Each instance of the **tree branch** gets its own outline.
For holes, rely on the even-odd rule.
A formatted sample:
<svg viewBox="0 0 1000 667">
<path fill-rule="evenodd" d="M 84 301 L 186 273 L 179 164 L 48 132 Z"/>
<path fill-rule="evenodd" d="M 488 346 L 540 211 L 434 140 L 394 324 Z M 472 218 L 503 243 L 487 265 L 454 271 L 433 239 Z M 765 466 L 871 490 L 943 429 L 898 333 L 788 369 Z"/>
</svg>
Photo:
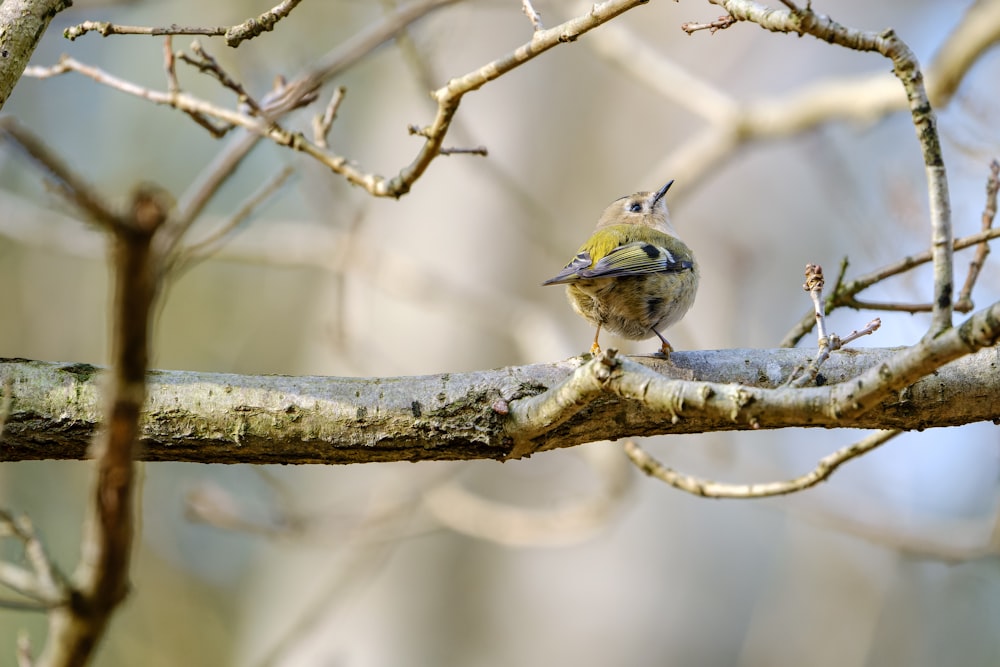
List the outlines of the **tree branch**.
<svg viewBox="0 0 1000 667">
<path fill-rule="evenodd" d="M 27 66 L 38 42 L 44 34 L 53 17 L 71 5 L 71 0 L 4 0 L 0 5 L 0 109 L 2 109 Z"/>
<path fill-rule="evenodd" d="M 779 388 L 797 367 L 807 364 L 814 353 L 797 349 L 677 352 L 668 363 L 652 358 L 626 358 L 606 389 L 593 384 L 588 395 L 578 393 L 560 407 L 548 407 L 545 424 L 535 423 L 539 407 L 555 399 L 575 375 L 589 375 L 595 363 L 576 358 L 562 362 L 460 374 L 394 378 L 263 377 L 169 371 L 150 373 L 141 459 L 237 463 L 347 463 L 409 460 L 500 459 L 611 438 L 791 426 L 920 429 L 999 419 L 1000 349 L 990 348 L 957 359 L 973 331 L 981 332 L 976 345 L 1000 338 L 1000 303 L 935 341 L 930 362 L 916 367 L 899 350 L 849 349 L 831 354 L 817 380 L 826 384 L 802 389 Z M 13 379 L 14 408 L 8 419 L 0 460 L 83 458 L 87 441 L 100 419 L 99 386 L 104 371 L 88 365 L 10 360 L 0 363 L 0 371 Z M 860 393 L 868 384 L 881 387 L 875 394 Z M 890 376 L 892 390 L 878 382 L 883 374 Z M 933 376 L 919 379 L 937 363 Z"/>
<path fill-rule="evenodd" d="M 931 106 L 918 61 L 906 43 L 890 29 L 877 33 L 859 30 L 842 25 L 826 16 L 814 12 L 807 6 L 804 10 L 788 0 L 789 11 L 775 11 L 750 0 L 709 0 L 714 4 L 722 5 L 735 19 L 751 21 L 768 30 L 787 33 L 808 34 L 824 41 L 854 50 L 877 52 L 892 61 L 895 74 L 905 92 L 925 165 L 930 203 L 931 247 L 934 280 L 932 322 L 927 335 L 932 337 L 951 327 L 954 293 L 951 213 L 945 167 L 936 126 L 936 116 Z"/>
</svg>

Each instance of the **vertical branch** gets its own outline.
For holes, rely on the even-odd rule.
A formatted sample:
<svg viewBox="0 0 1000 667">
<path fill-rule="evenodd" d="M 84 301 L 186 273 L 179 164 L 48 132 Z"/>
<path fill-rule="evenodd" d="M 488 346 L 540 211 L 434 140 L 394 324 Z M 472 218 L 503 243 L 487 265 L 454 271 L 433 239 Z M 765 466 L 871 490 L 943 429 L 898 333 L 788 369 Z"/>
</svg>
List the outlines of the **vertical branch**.
<svg viewBox="0 0 1000 667">
<path fill-rule="evenodd" d="M 891 29 L 878 33 L 850 28 L 812 10 L 810 2 L 802 9 L 790 0 L 782 0 L 788 11 L 773 10 L 752 0 L 708 0 L 725 8 L 734 19 L 754 22 L 768 30 L 787 33 L 806 34 L 849 49 L 876 52 L 891 60 L 894 73 L 904 87 L 924 162 L 928 185 L 934 282 L 932 306 L 932 321 L 927 336 L 934 337 L 951 327 L 953 308 L 953 245 L 950 204 L 945 166 L 942 155 L 935 114 L 931 106 L 918 60 L 910 48 Z"/>
<path fill-rule="evenodd" d="M 112 326 L 112 354 L 106 423 L 92 444 L 96 467 L 96 481 L 84 528 L 80 562 L 72 578 L 68 604 L 53 609 L 49 617 L 49 637 L 37 665 L 82 665 L 87 663 L 104 634 L 112 613 L 127 595 L 134 526 L 133 492 L 135 451 L 140 435 L 140 419 L 146 392 L 145 377 L 148 365 L 151 314 L 158 290 L 158 271 L 152 247 L 154 235 L 167 217 L 168 205 L 160 191 L 145 186 L 134 196 L 131 214 L 121 217 L 111 230 L 114 265 L 114 288 Z"/>
<path fill-rule="evenodd" d="M 906 44 L 889 29 L 881 34 L 879 52 L 892 60 L 895 74 L 904 87 L 910 107 L 912 121 L 916 131 L 924 161 L 928 187 L 931 233 L 931 244 L 933 275 L 932 321 L 927 335 L 934 337 L 952 326 L 954 281 L 953 274 L 953 238 L 950 202 L 946 172 L 937 128 L 936 115 L 932 109 L 917 58 Z"/>
<path fill-rule="evenodd" d="M 978 245 L 964 284 L 956 301 L 956 305 L 971 311 L 974 307 L 971 294 L 983 266 L 990 251 L 989 243 L 985 241 Z M 997 212 L 997 196 L 1000 189 L 1000 161 L 993 159 L 990 165 L 990 172 L 986 185 L 986 200 L 981 220 L 981 231 L 986 232 L 991 229 Z"/>
</svg>

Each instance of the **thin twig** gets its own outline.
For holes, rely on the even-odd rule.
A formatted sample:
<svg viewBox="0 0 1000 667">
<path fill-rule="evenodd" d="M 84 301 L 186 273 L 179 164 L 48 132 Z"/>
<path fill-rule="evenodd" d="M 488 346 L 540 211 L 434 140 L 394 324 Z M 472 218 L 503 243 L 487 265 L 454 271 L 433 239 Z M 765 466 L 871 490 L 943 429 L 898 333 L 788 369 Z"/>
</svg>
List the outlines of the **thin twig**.
<svg viewBox="0 0 1000 667">
<path fill-rule="evenodd" d="M 808 292 L 813 303 L 815 321 L 818 330 L 819 346 L 822 347 L 827 336 L 825 321 L 825 315 L 822 296 L 825 283 L 821 266 L 812 264 L 807 264 L 805 271 L 806 280 L 803 289 Z"/>
<path fill-rule="evenodd" d="M 16 517 L 9 512 L 0 509 L 0 536 L 12 536 L 22 543 L 25 558 L 32 569 L 28 570 L 13 564 L 0 561 L 0 583 L 45 608 L 51 608 L 65 601 L 63 577 L 49 557 L 30 520 L 27 516 Z"/>
<path fill-rule="evenodd" d="M 291 11 L 298 5 L 301 0 L 283 0 L 279 4 L 255 18 L 248 19 L 244 23 L 228 28 L 225 33 L 225 40 L 228 46 L 235 47 L 245 40 L 251 39 L 267 31 L 271 31 L 280 20 L 288 16 Z"/>
<path fill-rule="evenodd" d="M 540 15 L 533 6 L 531 0 L 522 0 L 522 11 L 528 18 L 532 25 L 535 32 L 544 30 Z"/>
<path fill-rule="evenodd" d="M 807 264 L 805 272 L 806 281 L 803 287 L 809 294 L 813 304 L 814 318 L 817 330 L 817 354 L 807 365 L 794 369 L 784 386 L 799 388 L 818 378 L 820 368 L 827 360 L 832 352 L 840 349 L 846 344 L 863 336 L 873 334 L 881 325 L 881 320 L 876 318 L 871 321 L 860 331 L 855 331 L 843 338 L 827 332 L 824 306 L 823 291 L 825 284 L 822 269 L 819 265 Z M 845 263 L 842 263 L 842 271 Z"/>
<path fill-rule="evenodd" d="M 697 31 L 708 30 L 711 34 L 715 34 L 718 30 L 723 30 L 737 23 L 736 19 L 730 15 L 726 14 L 717 18 L 716 20 L 706 23 L 690 22 L 682 23 L 680 27 L 686 34 L 690 35 Z"/>
<path fill-rule="evenodd" d="M 451 155 L 460 154 L 473 155 L 488 156 L 488 149 L 484 146 L 477 146 L 479 147 L 465 148 L 453 148 L 446 147 L 439 150 L 440 155 Z"/>
<path fill-rule="evenodd" d="M 867 288 L 892 276 L 904 273 L 932 260 L 932 254 L 929 249 L 915 255 L 909 256 L 845 283 L 838 280 L 838 285 L 833 293 L 826 299 L 825 310 L 827 314 L 840 307 L 869 308 L 875 310 L 882 310 L 912 312 L 929 312 L 932 304 L 918 304 L 914 306 L 905 306 L 898 304 L 866 303 L 856 299 L 855 295 Z M 793 347 L 806 335 L 811 331 L 815 323 L 814 311 L 810 309 L 786 334 L 779 347 Z M 1000 227 L 991 229 L 954 240 L 953 249 L 957 251 L 998 238 L 1000 238 Z M 960 312 L 969 312 L 964 304 L 961 308 L 955 307 Z M 846 260 L 842 266 L 846 271 Z"/>
<path fill-rule="evenodd" d="M 119 25 L 108 22 L 88 21 L 66 28 L 63 33 L 64 38 L 72 40 L 91 32 L 96 32 L 105 37 L 112 35 L 148 35 L 153 36 L 180 35 L 224 36 L 228 46 L 235 47 L 245 40 L 250 39 L 272 29 L 277 22 L 285 18 L 302 0 L 285 0 L 273 8 L 240 24 L 229 27 L 203 27 L 197 26 L 185 27 L 174 24 L 162 27 Z"/>
<path fill-rule="evenodd" d="M 352 183 L 361 186 L 375 196 L 398 198 L 407 192 L 435 158 L 441 155 L 442 143 L 463 96 L 558 45 L 570 42 L 647 0 L 611 0 L 594 6 L 587 13 L 553 28 L 536 32 L 531 40 L 513 52 L 464 75 L 451 79 L 448 84 L 432 93 L 439 106 L 433 123 L 418 133 L 426 139 L 413 161 L 392 178 L 362 171 L 347 159 L 305 138 L 301 133 L 284 130 L 275 121 L 279 116 L 313 99 L 320 85 L 330 77 L 432 10 L 457 0 L 428 0 L 399 9 L 322 59 L 315 67 L 280 88 L 280 94 L 271 98 L 263 105 L 267 120 L 220 107 L 186 94 L 172 94 L 154 91 L 120 79 L 98 69 L 64 57 L 55 68 L 34 68 L 31 73 L 42 77 L 75 71 L 127 93 L 192 114 L 211 116 L 225 123 L 239 126 L 266 137 L 279 144 L 306 153 Z"/>
<path fill-rule="evenodd" d="M 215 58 L 206 51 L 197 40 L 191 43 L 191 49 L 197 57 L 192 57 L 183 52 L 178 53 L 177 57 L 184 62 L 198 69 L 200 72 L 210 74 L 221 84 L 235 93 L 239 102 L 248 106 L 252 115 L 262 116 L 262 109 L 256 100 L 248 93 L 244 87 L 224 70 Z"/>
<path fill-rule="evenodd" d="M 313 141 L 319 146 L 325 149 L 328 148 L 328 136 L 333 123 L 336 119 L 337 113 L 346 93 L 346 86 L 338 86 L 332 95 L 322 114 L 314 116 L 313 121 Z"/>
<path fill-rule="evenodd" d="M 871 335 L 881 327 L 881 319 L 876 317 L 867 323 L 865 327 L 859 330 L 855 330 L 846 336 L 840 339 L 840 345 L 837 347 L 842 347 L 864 336 Z"/>
<path fill-rule="evenodd" d="M 827 479 L 843 464 L 884 444 L 902 432 L 897 429 L 878 431 L 821 459 L 813 470 L 799 477 L 783 481 L 739 485 L 722 483 L 703 479 L 681 473 L 665 466 L 647 453 L 631 440 L 624 441 L 623 448 L 630 460 L 644 473 L 688 493 L 702 497 L 721 498 L 739 498 L 744 499 L 770 497 L 798 492 L 814 486 Z"/>
<path fill-rule="evenodd" d="M 974 304 L 971 298 L 971 294 L 983 266 L 990 251 L 989 244 L 985 241 L 977 245 L 976 252 L 970 264 L 968 273 L 964 284 L 956 301 L 956 311 L 965 312 L 974 308 Z M 981 221 L 981 230 L 985 232 L 991 229 L 997 212 L 997 196 L 1000 189 L 1000 161 L 994 159 L 990 165 L 990 173 L 987 179 L 986 188 L 986 199 Z"/>
<path fill-rule="evenodd" d="M 22 630 L 18 634 L 16 648 L 17 667 L 33 667 L 34 663 L 31 652 L 31 644 L 29 635 L 26 631 Z"/>
<path fill-rule="evenodd" d="M 197 26 L 185 27 L 177 25 L 158 27 L 122 25 L 99 21 L 85 21 L 79 24 L 66 28 L 62 34 L 66 39 L 73 40 L 92 31 L 98 33 L 105 37 L 112 35 L 145 35 L 149 36 L 182 35 L 223 36 L 228 28 L 224 27 L 201 27 Z"/>
</svg>

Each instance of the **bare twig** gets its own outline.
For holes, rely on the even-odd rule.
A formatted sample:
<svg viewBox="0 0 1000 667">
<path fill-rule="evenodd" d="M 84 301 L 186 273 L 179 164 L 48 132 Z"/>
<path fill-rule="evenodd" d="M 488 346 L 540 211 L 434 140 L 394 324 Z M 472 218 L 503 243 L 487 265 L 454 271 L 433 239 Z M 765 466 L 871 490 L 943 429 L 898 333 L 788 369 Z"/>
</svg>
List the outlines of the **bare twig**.
<svg viewBox="0 0 1000 667">
<path fill-rule="evenodd" d="M 256 100 L 246 91 L 244 87 L 225 71 L 214 57 L 209 54 L 196 39 L 191 45 L 191 49 L 197 57 L 192 57 L 183 52 L 178 53 L 177 57 L 186 63 L 198 69 L 200 72 L 210 74 L 221 84 L 235 93 L 240 104 L 245 104 L 250 109 L 251 115 L 262 115 L 262 109 Z"/>
<path fill-rule="evenodd" d="M 377 23 L 367 28 L 322 58 L 317 65 L 278 89 L 277 94 L 269 96 L 262 104 L 267 119 L 256 117 L 209 103 L 184 93 L 172 94 L 152 90 L 121 79 L 101 70 L 64 56 L 58 65 L 47 68 L 34 67 L 27 71 L 27 75 L 44 78 L 75 71 L 103 84 L 161 105 L 171 106 L 195 117 L 199 115 L 213 117 L 225 124 L 244 128 L 260 136 L 308 154 L 348 180 L 379 196 L 400 196 L 406 190 L 390 191 L 385 188 L 386 179 L 362 171 L 344 157 L 334 154 L 307 140 L 299 133 L 287 131 L 275 124 L 278 117 L 313 100 L 320 85 L 328 79 L 356 62 L 409 25 L 434 10 L 458 0 L 424 0 L 396 10 Z M 182 205 L 182 220 L 190 220 L 183 213 L 186 209 Z M 417 178 L 417 174 L 410 179 L 406 186 Z"/>
<path fill-rule="evenodd" d="M 21 542 L 25 557 L 31 569 L 27 570 L 11 563 L 0 561 L 0 583 L 37 604 L 37 608 L 51 608 L 65 601 L 63 578 L 47 554 L 43 544 L 38 538 L 30 519 L 26 516 L 17 517 L 6 511 L 0 509 L 0 537 L 11 536 Z"/>
<path fill-rule="evenodd" d="M 333 123 L 336 119 L 337 113 L 346 93 L 346 87 L 342 86 L 338 86 L 334 91 L 329 102 L 325 108 L 323 114 L 314 116 L 313 121 L 313 141 L 319 146 L 325 149 L 328 148 L 328 136 Z"/>
<path fill-rule="evenodd" d="M 533 6 L 531 0 L 522 0 L 522 11 L 528 18 L 532 25 L 535 32 L 544 30 L 540 15 Z"/>
<path fill-rule="evenodd" d="M 160 27 L 121 25 L 108 22 L 94 21 L 85 21 L 79 24 L 66 28 L 63 33 L 64 38 L 72 40 L 91 32 L 96 32 L 105 37 L 112 35 L 145 35 L 150 36 L 183 35 L 219 36 L 225 35 L 227 27 L 208 27 L 192 26 L 188 27 L 173 25 Z"/>
<path fill-rule="evenodd" d="M 931 304 L 906 305 L 887 303 L 864 302 L 855 298 L 856 294 L 889 277 L 903 273 L 931 261 L 932 253 L 928 250 L 915 255 L 909 256 L 847 282 L 841 282 L 840 277 L 833 293 L 828 297 L 825 304 L 825 310 L 827 314 L 840 307 L 869 308 L 875 310 L 914 312 L 927 312 L 931 310 Z M 780 347 L 794 347 L 800 339 L 811 331 L 815 323 L 814 311 L 810 310 L 801 317 L 799 322 L 790 329 L 781 342 Z M 992 228 L 955 240 L 953 247 L 956 252 L 1000 237 L 1000 228 Z M 963 313 L 971 310 L 971 305 L 964 303 L 960 309 L 957 305 L 956 310 Z"/>
<path fill-rule="evenodd" d="M 832 352 L 840 349 L 848 343 L 861 337 L 875 332 L 881 325 L 881 320 L 876 318 L 868 323 L 865 328 L 859 331 L 854 331 L 843 339 L 835 334 L 828 334 L 825 321 L 823 291 L 825 284 L 822 269 L 819 265 L 807 264 L 805 272 L 806 281 L 803 287 L 809 294 L 813 304 L 814 319 L 816 324 L 818 341 L 818 350 L 816 355 L 806 366 L 797 368 L 790 376 L 785 386 L 796 388 L 804 386 L 818 377 L 820 368 L 827 360 Z M 842 264 L 841 278 L 846 264 Z"/>
<path fill-rule="evenodd" d="M 273 29 L 276 23 L 287 16 L 302 0 L 285 0 L 273 8 L 240 24 L 229 27 L 201 27 L 197 26 L 185 27 L 174 24 L 169 26 L 155 27 L 120 25 L 107 22 L 87 21 L 65 29 L 63 34 L 65 38 L 73 40 L 90 32 L 96 32 L 105 37 L 112 35 L 148 35 L 152 36 L 181 35 L 224 36 L 228 46 L 236 47 L 243 41 L 250 39 Z"/>
<path fill-rule="evenodd" d="M 243 23 L 228 28 L 225 33 L 225 40 L 228 46 L 235 47 L 245 40 L 251 39 L 265 32 L 273 30 L 275 24 L 287 16 L 298 5 L 301 0 L 283 0 L 279 4 L 255 18 L 249 19 Z"/>
<path fill-rule="evenodd" d="M 697 31 L 708 30 L 711 34 L 715 34 L 718 30 L 723 30 L 737 23 L 736 19 L 727 14 L 719 17 L 715 20 L 707 23 L 690 22 L 682 23 L 680 27 L 686 33 L 690 35 Z"/>
<path fill-rule="evenodd" d="M 784 481 L 738 485 L 715 482 L 680 473 L 663 465 L 629 439 L 623 443 L 624 451 L 632 462 L 644 473 L 688 493 L 702 497 L 750 499 L 784 495 L 801 491 L 816 485 L 830 477 L 841 465 L 886 443 L 901 432 L 895 429 L 878 431 L 821 459 L 813 470 L 799 477 Z"/>
<path fill-rule="evenodd" d="M 839 346 L 834 349 L 838 349 L 864 336 L 871 335 L 881 327 L 881 318 L 874 318 L 866 324 L 866 326 L 859 330 L 854 330 L 846 336 L 839 339 Z"/>
<path fill-rule="evenodd" d="M 120 79 L 98 69 L 65 57 L 53 68 L 34 68 L 31 73 L 44 78 L 73 70 L 127 93 L 192 114 L 210 116 L 224 123 L 242 127 L 284 146 L 306 153 L 352 183 L 361 186 L 374 196 L 399 197 L 406 193 L 436 157 L 442 154 L 442 143 L 463 96 L 560 44 L 569 42 L 636 6 L 644 4 L 645 0 L 610 0 L 593 6 L 587 13 L 548 30 L 537 31 L 531 40 L 511 53 L 462 76 L 451 79 L 448 84 L 431 94 L 438 104 L 437 114 L 432 124 L 416 132 L 426 140 L 413 161 L 391 179 L 362 171 L 347 159 L 304 137 L 301 133 L 286 130 L 275 123 L 278 117 L 314 98 L 320 85 L 331 76 L 373 49 L 431 10 L 457 0 L 429 0 L 396 10 L 381 23 L 361 33 L 321 60 L 314 68 L 281 87 L 279 95 L 269 98 L 264 107 L 267 120 L 217 106 L 183 93 L 173 94 L 154 91 Z"/>
<path fill-rule="evenodd" d="M 974 257 L 970 264 L 969 270 L 964 284 L 956 301 L 956 311 L 965 312 L 974 308 L 974 304 L 971 298 L 971 294 L 982 268 L 990 251 L 989 244 L 984 241 L 977 245 Z M 1000 161 L 994 159 L 990 165 L 990 173 L 987 179 L 986 188 L 986 200 L 981 220 L 981 228 L 984 233 L 991 229 L 997 212 L 997 196 L 1000 189 Z"/>
<path fill-rule="evenodd" d="M 29 636 L 26 631 L 21 630 L 18 634 L 16 650 L 17 667 L 33 667 L 34 663 L 31 653 L 31 644 Z"/>
<path fill-rule="evenodd" d="M 825 316 L 822 296 L 825 283 L 821 266 L 812 264 L 807 264 L 805 271 L 806 281 L 802 288 L 808 292 L 813 303 L 815 320 L 818 332 L 819 344 L 822 347 L 827 336 L 825 324 Z"/>
<path fill-rule="evenodd" d="M 451 155 L 460 154 L 473 155 L 488 156 L 488 149 L 484 146 L 477 146 L 479 147 L 465 148 L 452 148 L 446 147 L 439 150 L 440 155 Z"/>
</svg>

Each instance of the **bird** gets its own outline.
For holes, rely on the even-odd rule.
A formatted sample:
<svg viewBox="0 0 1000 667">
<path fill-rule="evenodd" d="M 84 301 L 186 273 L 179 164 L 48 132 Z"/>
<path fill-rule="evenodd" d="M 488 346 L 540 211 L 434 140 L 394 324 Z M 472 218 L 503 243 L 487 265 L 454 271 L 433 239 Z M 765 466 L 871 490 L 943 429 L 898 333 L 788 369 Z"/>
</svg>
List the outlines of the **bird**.
<svg viewBox="0 0 1000 667">
<path fill-rule="evenodd" d="M 599 336 L 603 328 L 631 340 L 645 340 L 655 335 L 662 343 L 657 355 L 669 358 L 673 348 L 663 334 L 666 329 L 680 321 L 694 303 L 699 280 L 699 268 L 691 249 L 676 235 L 664 197 L 675 181 L 671 180 L 658 190 L 638 192 L 615 200 L 604 210 L 591 237 L 580 247 L 575 257 L 555 276 L 545 281 L 541 285 L 566 285 L 568 299 L 576 312 L 596 327 L 591 353 L 600 354 Z"/>
</svg>

